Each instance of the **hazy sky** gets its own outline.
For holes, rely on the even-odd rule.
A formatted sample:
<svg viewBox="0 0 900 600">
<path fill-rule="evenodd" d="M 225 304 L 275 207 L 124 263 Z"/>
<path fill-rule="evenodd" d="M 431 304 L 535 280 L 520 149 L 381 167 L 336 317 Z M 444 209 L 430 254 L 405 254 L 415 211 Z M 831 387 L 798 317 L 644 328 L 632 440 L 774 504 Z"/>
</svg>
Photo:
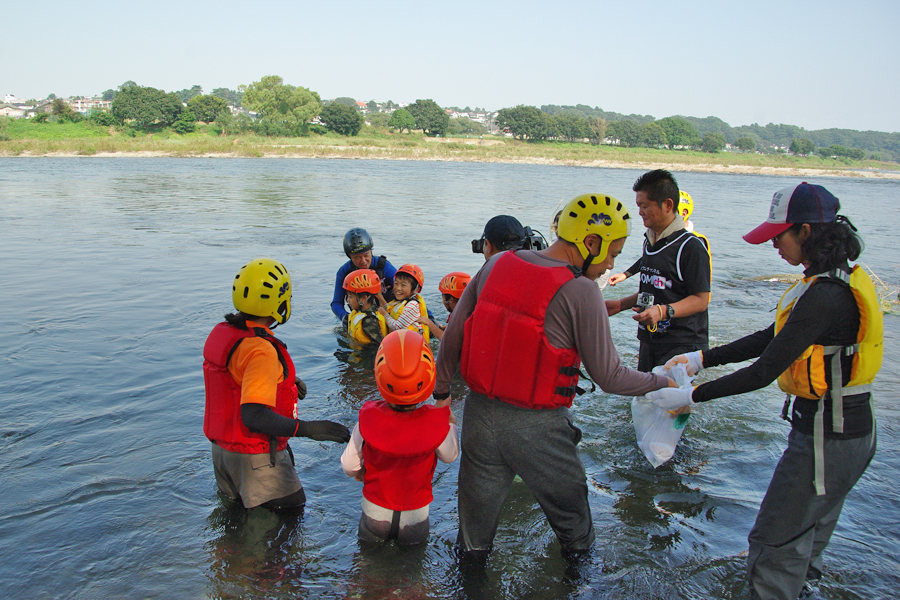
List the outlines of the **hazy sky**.
<svg viewBox="0 0 900 600">
<path fill-rule="evenodd" d="M 5 24 L 0 41 L 0 96 L 11 93 L 21 98 L 99 94 L 128 80 L 173 92 L 199 83 L 206 93 L 217 87 L 235 88 L 274 73 L 287 83 L 311 88 L 324 99 L 347 96 L 362 100 L 408 102 L 430 97 L 443 106 L 501 108 L 524 104 L 584 104 L 627 114 L 717 116 L 732 125 L 783 123 L 814 129 L 831 127 L 900 132 L 900 4 L 897 0 L 817 1 L 594 1 L 410 2 L 198 1 L 112 2 L 105 0 L 84 3 L 51 1 L 8 4 L 2 13 Z"/>
</svg>

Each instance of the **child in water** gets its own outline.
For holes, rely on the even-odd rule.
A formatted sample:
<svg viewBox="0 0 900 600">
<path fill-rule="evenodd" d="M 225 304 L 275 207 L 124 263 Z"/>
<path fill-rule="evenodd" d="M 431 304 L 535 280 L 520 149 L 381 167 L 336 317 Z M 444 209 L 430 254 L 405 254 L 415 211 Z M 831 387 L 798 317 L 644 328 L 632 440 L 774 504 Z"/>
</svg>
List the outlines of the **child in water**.
<svg viewBox="0 0 900 600">
<path fill-rule="evenodd" d="M 430 336 L 429 328 L 419 322 L 420 317 L 428 314 L 425 302 L 420 293 L 424 285 L 424 275 L 421 269 L 413 264 L 405 264 L 398 269 L 395 275 L 393 292 L 395 300 L 391 301 L 384 307 L 379 307 L 378 311 L 385 319 L 390 330 L 394 331 L 406 329 L 410 329 L 421 333 L 427 342 Z"/>
<path fill-rule="evenodd" d="M 442 302 L 448 313 L 452 313 L 471 277 L 467 274 L 462 272 L 452 272 L 444 277 L 439 284 L 439 289 L 442 295 Z M 428 327 L 433 335 L 439 340 L 442 338 L 444 328 L 426 316 L 421 316 L 418 322 Z"/>
<path fill-rule="evenodd" d="M 351 310 L 347 323 L 349 336 L 354 340 L 364 345 L 373 344 L 379 344 L 388 331 L 385 319 L 377 310 L 383 303 L 382 286 L 378 276 L 374 270 L 368 269 L 361 269 L 349 273 L 344 279 L 343 288 L 346 292 L 346 301 Z"/>
<path fill-rule="evenodd" d="M 348 475 L 363 483 L 362 515 L 359 523 L 358 536 L 361 540 L 375 542 L 394 539 L 402 546 L 427 542 L 429 530 L 429 506 L 433 499 L 432 478 L 438 459 L 446 463 L 454 462 L 459 453 L 456 419 L 449 407 L 449 400 L 439 401 L 433 406 L 423 404 L 433 392 L 435 377 L 434 357 L 428 344 L 419 333 L 407 330 L 399 330 L 387 334 L 378 350 L 375 361 L 375 375 L 377 387 L 384 400 L 366 402 L 359 412 L 359 420 L 341 457 L 342 470 Z"/>
</svg>

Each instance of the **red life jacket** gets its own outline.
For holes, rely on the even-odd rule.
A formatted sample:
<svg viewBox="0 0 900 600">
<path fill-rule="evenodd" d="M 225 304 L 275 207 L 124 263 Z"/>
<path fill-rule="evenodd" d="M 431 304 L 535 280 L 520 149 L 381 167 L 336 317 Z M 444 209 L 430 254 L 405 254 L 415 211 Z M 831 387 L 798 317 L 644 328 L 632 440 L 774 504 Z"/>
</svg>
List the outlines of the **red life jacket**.
<svg viewBox="0 0 900 600">
<path fill-rule="evenodd" d="M 363 440 L 363 462 L 365 469 L 363 494 L 366 499 L 381 507 L 397 511 L 416 510 L 429 504 L 432 500 L 432 477 L 437 463 L 436 450 L 446 438 L 449 431 L 449 407 L 437 408 L 426 405 L 409 412 L 394 411 L 385 401 L 366 401 L 359 413 L 359 430 Z"/>
<path fill-rule="evenodd" d="M 298 395 L 295 380 L 295 369 L 285 344 L 262 328 L 239 329 L 224 322 L 217 325 L 209 335 L 203 350 L 206 399 L 204 419 L 204 433 L 209 440 L 229 451 L 247 454 L 270 453 L 269 436 L 252 432 L 244 425 L 241 416 L 241 388 L 226 368 L 237 346 L 246 338 L 259 336 L 273 344 L 283 368 L 284 379 L 277 387 L 275 413 L 290 418 L 296 418 L 297 401 Z M 283 450 L 287 445 L 288 437 L 277 437 L 277 450 Z"/>
<path fill-rule="evenodd" d="M 475 309 L 465 324 L 460 372 L 472 391 L 524 408 L 545 409 L 571 405 L 577 387 L 580 358 L 576 348 L 556 348 L 550 344 L 544 329 L 547 307 L 560 288 L 581 273 L 574 267 L 542 267 L 525 261 L 511 252 L 506 252 L 495 264 L 478 298 Z"/>
</svg>

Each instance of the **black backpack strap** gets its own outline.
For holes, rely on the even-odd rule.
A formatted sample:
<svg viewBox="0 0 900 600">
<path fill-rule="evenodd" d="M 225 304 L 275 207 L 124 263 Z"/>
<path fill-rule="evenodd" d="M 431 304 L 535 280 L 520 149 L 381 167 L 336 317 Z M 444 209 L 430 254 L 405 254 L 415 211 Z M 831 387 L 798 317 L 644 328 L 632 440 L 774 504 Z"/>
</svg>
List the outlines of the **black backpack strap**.
<svg viewBox="0 0 900 600">
<path fill-rule="evenodd" d="M 373 263 L 372 269 L 376 272 L 380 280 L 384 279 L 384 269 L 386 264 L 388 260 L 386 256 L 380 254 Z"/>
<path fill-rule="evenodd" d="M 571 270 L 575 278 L 579 277 L 583 275 L 582 269 L 573 265 L 567 265 L 567 268 Z"/>
<path fill-rule="evenodd" d="M 272 335 L 262 328 L 251 328 L 256 337 L 260 337 L 272 343 L 275 347 L 278 358 L 283 370 L 283 378 L 287 379 L 289 371 L 286 361 L 282 352 L 287 350 L 287 346 L 284 342 Z"/>
<path fill-rule="evenodd" d="M 234 353 L 245 338 L 239 338 L 235 343 L 229 352 L 226 359 L 225 364 L 226 370 L 230 362 L 230 361 Z"/>
</svg>

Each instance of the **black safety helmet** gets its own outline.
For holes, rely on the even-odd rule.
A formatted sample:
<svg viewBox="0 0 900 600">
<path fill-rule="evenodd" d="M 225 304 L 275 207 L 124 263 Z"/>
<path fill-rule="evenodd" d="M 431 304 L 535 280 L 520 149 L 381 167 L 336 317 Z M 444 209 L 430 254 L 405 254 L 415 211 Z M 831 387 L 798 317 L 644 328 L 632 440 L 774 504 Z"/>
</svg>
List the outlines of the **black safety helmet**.
<svg viewBox="0 0 900 600">
<path fill-rule="evenodd" d="M 373 248 L 373 242 L 371 237 L 365 229 L 359 228 L 353 228 L 346 233 L 343 239 L 343 247 L 348 259 L 351 255 L 368 251 Z"/>
</svg>

